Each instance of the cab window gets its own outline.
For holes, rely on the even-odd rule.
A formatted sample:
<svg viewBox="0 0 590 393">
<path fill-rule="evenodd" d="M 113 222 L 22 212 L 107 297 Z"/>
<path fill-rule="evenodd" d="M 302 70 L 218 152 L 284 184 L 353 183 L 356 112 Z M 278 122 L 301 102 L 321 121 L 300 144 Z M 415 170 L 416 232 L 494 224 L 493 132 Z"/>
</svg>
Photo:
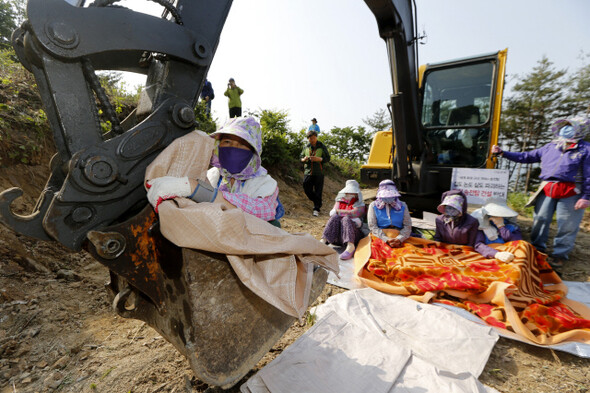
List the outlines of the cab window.
<svg viewBox="0 0 590 393">
<path fill-rule="evenodd" d="M 421 120 L 427 144 L 435 163 L 444 166 L 457 166 L 478 167 L 485 164 L 490 136 L 489 120 L 490 116 L 491 101 L 495 68 L 494 63 L 487 61 L 486 62 L 433 70 L 425 74 Z"/>
</svg>

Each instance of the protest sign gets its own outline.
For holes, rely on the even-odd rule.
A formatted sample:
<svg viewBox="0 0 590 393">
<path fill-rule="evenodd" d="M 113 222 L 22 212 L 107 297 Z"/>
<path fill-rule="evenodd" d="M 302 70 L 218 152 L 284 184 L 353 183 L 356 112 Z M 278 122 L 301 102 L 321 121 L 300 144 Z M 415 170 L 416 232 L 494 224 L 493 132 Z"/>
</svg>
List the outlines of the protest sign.
<svg viewBox="0 0 590 393">
<path fill-rule="evenodd" d="M 492 169 L 454 168 L 453 168 L 451 183 L 450 189 L 458 189 L 464 192 L 467 197 L 467 202 L 471 204 L 485 204 L 486 200 L 491 197 L 500 198 L 505 201 L 507 197 L 509 175 L 508 170 Z"/>
</svg>

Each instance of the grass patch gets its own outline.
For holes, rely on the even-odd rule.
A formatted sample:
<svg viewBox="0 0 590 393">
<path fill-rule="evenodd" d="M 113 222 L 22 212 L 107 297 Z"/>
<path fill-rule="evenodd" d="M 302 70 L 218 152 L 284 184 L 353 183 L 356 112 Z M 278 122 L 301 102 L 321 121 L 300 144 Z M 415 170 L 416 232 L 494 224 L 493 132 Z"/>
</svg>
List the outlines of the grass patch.
<svg viewBox="0 0 590 393">
<path fill-rule="evenodd" d="M 109 375 L 115 368 L 116 367 L 113 367 L 109 369 L 101 376 L 100 381 L 101 379 L 101 381 Z"/>
<path fill-rule="evenodd" d="M 533 213 L 534 207 L 525 207 L 526 204 L 530 196 L 526 193 L 521 192 L 517 193 L 511 192 L 513 193 L 508 193 L 507 202 L 510 207 L 516 211 L 522 216 L 526 217 L 531 218 L 533 217 Z"/>
</svg>

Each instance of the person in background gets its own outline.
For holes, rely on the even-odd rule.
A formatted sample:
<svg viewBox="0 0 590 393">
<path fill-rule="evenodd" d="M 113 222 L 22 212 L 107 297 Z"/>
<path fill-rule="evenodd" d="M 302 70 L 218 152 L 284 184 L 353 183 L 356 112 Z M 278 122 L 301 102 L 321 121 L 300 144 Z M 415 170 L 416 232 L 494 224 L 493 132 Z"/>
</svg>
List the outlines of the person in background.
<svg viewBox="0 0 590 393">
<path fill-rule="evenodd" d="M 520 229 L 515 222 L 518 213 L 507 206 L 505 202 L 498 198 L 489 198 L 483 207 L 472 212 L 471 215 L 477 219 L 479 223 L 479 230 L 475 242 L 475 250 L 483 256 L 487 258 L 494 258 L 504 262 L 509 262 L 515 257 L 511 252 L 499 251 L 487 245 L 497 243 L 505 243 L 511 241 L 522 240 L 522 235 Z"/>
<path fill-rule="evenodd" d="M 242 104 L 240 96 L 244 93 L 244 90 L 238 87 L 235 83 L 234 78 L 229 78 L 228 86 L 224 94 L 224 95 L 228 97 L 229 115 L 230 118 L 238 117 L 242 117 Z"/>
<path fill-rule="evenodd" d="M 317 122 L 316 118 L 312 118 L 311 120 L 312 124 L 308 127 L 308 131 L 315 131 L 318 135 L 320 132 L 320 128 Z"/>
<path fill-rule="evenodd" d="M 308 139 L 309 143 L 303 150 L 301 154 L 301 160 L 304 164 L 304 176 L 303 185 L 304 191 L 309 200 L 313 202 L 313 216 L 319 216 L 320 210 L 322 206 L 322 196 L 324 180 L 323 166 L 330 161 L 330 155 L 328 150 L 324 144 L 317 140 L 317 131 L 308 131 L 306 135 Z"/>
<path fill-rule="evenodd" d="M 198 202 L 213 202 L 219 194 L 232 205 L 244 211 L 276 226 L 280 227 L 279 219 L 284 213 L 278 198 L 279 189 L 276 182 L 261 165 L 260 155 L 262 151 L 261 129 L 259 124 L 253 117 L 239 117 L 228 120 L 223 127 L 210 135 L 216 140 L 211 161 L 212 166 L 207 173 L 207 181 L 185 177 L 181 178 L 168 176 L 152 179 L 147 182 L 148 191 L 147 196 L 149 201 L 157 212 L 158 205 L 164 200 L 180 197 L 186 197 Z"/>
<path fill-rule="evenodd" d="M 205 101 L 206 105 L 206 112 L 210 117 L 211 110 L 211 106 L 212 102 L 211 102 L 214 98 L 214 91 L 212 87 L 212 84 L 206 79 L 200 96 L 201 100 Z"/>
<path fill-rule="evenodd" d="M 441 203 L 436 209 L 442 214 L 435 219 L 436 228 L 433 240 L 450 244 L 465 245 L 474 247 L 476 239 L 479 224 L 478 221 L 467 213 L 467 200 L 465 194 L 459 190 L 451 190 L 442 194 Z"/>
<path fill-rule="evenodd" d="M 344 188 L 337 194 L 334 206 L 330 213 L 330 217 L 324 229 L 321 242 L 342 245 L 346 247 L 340 256 L 341 259 L 346 260 L 353 257 L 356 245 L 361 238 L 362 234 L 360 229 L 362 225 L 362 218 L 365 212 L 365 206 L 359 184 L 356 180 L 347 180 Z"/>
<path fill-rule="evenodd" d="M 380 182 L 376 196 L 376 200 L 369 205 L 367 213 L 367 220 L 369 229 L 374 236 L 379 238 L 388 245 L 393 248 L 398 248 L 402 246 L 403 242 L 410 237 L 412 228 L 412 223 L 409 210 L 405 202 L 399 200 L 400 194 L 392 180 L 384 180 Z M 390 237 L 385 234 L 383 230 L 387 228 L 399 229 L 399 234 L 395 237 Z"/>
<path fill-rule="evenodd" d="M 586 208 L 590 207 L 590 144 L 583 139 L 590 130 L 590 118 L 577 118 L 559 119 L 552 123 L 551 128 L 554 138 L 551 142 L 537 149 L 526 152 L 515 152 L 503 151 L 499 146 L 493 145 L 492 153 L 515 162 L 528 163 L 541 162 L 541 173 L 539 177 L 543 181 L 529 204 L 535 203 L 533 223 L 531 233 L 531 242 L 540 252 L 546 252 L 550 226 L 555 212 L 557 217 L 557 233 L 553 241 L 553 250 L 548 262 L 559 274 L 574 247 L 574 243 Z"/>
</svg>

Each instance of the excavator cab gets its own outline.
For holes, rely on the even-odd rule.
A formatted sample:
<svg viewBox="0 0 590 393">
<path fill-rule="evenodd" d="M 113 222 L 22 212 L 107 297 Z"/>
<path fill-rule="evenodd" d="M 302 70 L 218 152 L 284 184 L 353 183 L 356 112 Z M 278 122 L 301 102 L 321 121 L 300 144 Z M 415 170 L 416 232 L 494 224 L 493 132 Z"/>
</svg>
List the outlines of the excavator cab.
<svg viewBox="0 0 590 393">
<path fill-rule="evenodd" d="M 500 52 L 457 61 L 429 65 L 423 70 L 421 93 L 420 127 L 424 135 L 432 167 L 458 167 L 479 168 L 492 167 L 493 163 L 488 159 L 491 146 L 497 141 L 499 126 L 499 118 L 494 118 L 498 114 L 494 110 L 499 105 L 498 98 L 501 94 L 504 67 L 503 60 L 506 56 L 506 50 Z"/>
<path fill-rule="evenodd" d="M 392 129 L 377 132 L 374 138 L 368 162 L 361 167 L 361 182 L 368 185 L 377 185 L 382 179 L 393 179 L 413 212 L 430 211 L 435 212 L 442 192 L 449 190 L 453 167 L 491 168 L 495 165 L 491 153 L 491 146 L 497 143 L 506 63 L 507 49 L 494 53 L 440 63 L 418 66 L 418 51 L 417 14 L 415 2 L 411 0 L 364 0 L 375 16 L 380 37 L 384 40 L 389 58 L 392 84 L 392 92 L 388 105 L 392 119 Z M 390 135 L 391 143 L 379 142 Z"/>
</svg>

